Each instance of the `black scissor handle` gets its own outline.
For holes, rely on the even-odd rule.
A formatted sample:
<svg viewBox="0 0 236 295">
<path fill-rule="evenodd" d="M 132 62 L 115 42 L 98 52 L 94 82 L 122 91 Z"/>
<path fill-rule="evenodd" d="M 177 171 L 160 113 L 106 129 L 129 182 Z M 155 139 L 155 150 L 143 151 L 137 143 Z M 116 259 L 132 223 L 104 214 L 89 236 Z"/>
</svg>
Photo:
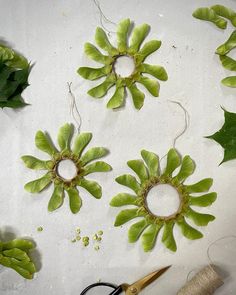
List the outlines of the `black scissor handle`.
<svg viewBox="0 0 236 295">
<path fill-rule="evenodd" d="M 83 295 L 87 293 L 90 289 L 95 288 L 101 286 L 109 287 L 110 288 L 115 289 L 110 293 L 108 294 L 111 295 L 117 295 L 121 293 L 123 291 L 122 286 L 119 286 L 112 284 L 104 282 L 98 282 L 100 283 L 95 283 L 90 285 L 83 290 L 80 295 Z"/>
</svg>

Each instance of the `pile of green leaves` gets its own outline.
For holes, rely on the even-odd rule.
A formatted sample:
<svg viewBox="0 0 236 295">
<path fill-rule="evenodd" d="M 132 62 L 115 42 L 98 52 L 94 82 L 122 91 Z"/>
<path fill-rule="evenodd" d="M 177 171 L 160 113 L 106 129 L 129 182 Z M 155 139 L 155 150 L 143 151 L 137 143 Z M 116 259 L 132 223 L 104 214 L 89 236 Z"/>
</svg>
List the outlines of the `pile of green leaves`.
<svg viewBox="0 0 236 295">
<path fill-rule="evenodd" d="M 1 242 L 0 240 L 0 264 L 6 267 L 12 268 L 14 270 L 22 276 L 27 279 L 32 279 L 34 274 L 36 270 L 35 266 L 28 254 L 29 254 L 29 250 L 33 249 L 35 247 L 31 241 L 22 239 L 16 239 L 6 242 Z"/>
<path fill-rule="evenodd" d="M 2 108 L 6 107 L 13 108 L 19 108 L 28 104 L 23 101 L 21 94 L 25 88 L 29 85 L 28 82 L 28 78 L 30 70 L 30 66 L 26 58 L 12 50 L 12 49 L 0 44 L 0 107 Z"/>
</svg>

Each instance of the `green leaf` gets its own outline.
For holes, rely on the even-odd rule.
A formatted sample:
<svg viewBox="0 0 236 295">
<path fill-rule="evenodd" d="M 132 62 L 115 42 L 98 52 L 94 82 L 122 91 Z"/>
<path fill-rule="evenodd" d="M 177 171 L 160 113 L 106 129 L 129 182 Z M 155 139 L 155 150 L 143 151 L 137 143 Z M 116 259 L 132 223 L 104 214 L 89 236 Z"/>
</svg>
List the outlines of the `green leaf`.
<svg viewBox="0 0 236 295">
<path fill-rule="evenodd" d="M 82 205 L 82 201 L 80 197 L 77 189 L 75 188 L 68 188 L 70 189 L 66 189 L 67 193 L 69 197 L 69 203 L 71 212 L 74 214 L 78 213 Z"/>
<path fill-rule="evenodd" d="M 109 53 L 111 55 L 118 54 L 118 51 L 113 47 L 108 39 L 106 34 L 102 28 L 98 27 L 96 30 L 95 36 L 95 40 L 98 46 Z"/>
<path fill-rule="evenodd" d="M 142 57 L 141 60 L 142 61 L 148 56 L 160 48 L 161 44 L 161 41 L 157 40 L 152 40 L 150 41 L 145 43 L 144 45 L 138 53 L 138 55 L 140 55 Z"/>
<path fill-rule="evenodd" d="M 168 80 L 168 76 L 166 70 L 165 71 L 164 67 L 156 65 L 142 64 L 141 68 L 141 72 L 143 73 L 147 73 L 153 76 L 159 80 L 164 81 Z"/>
<path fill-rule="evenodd" d="M 195 165 L 193 160 L 192 160 L 190 156 L 185 156 L 183 159 L 181 167 L 179 172 L 174 178 L 178 180 L 179 182 L 184 181 L 191 175 L 192 175 L 195 169 Z"/>
<path fill-rule="evenodd" d="M 119 207 L 127 205 L 137 205 L 137 196 L 126 193 L 119 193 L 119 194 L 113 197 L 110 203 L 110 206 L 115 207 Z"/>
<path fill-rule="evenodd" d="M 217 48 L 216 51 L 216 53 L 220 55 L 224 55 L 231 51 L 232 49 L 236 47 L 236 29 L 230 36 L 228 40 Z"/>
<path fill-rule="evenodd" d="M 80 158 L 84 166 L 85 165 L 90 162 L 97 159 L 107 155 L 109 152 L 106 148 L 102 147 L 94 147 L 90 149 Z"/>
<path fill-rule="evenodd" d="M 22 156 L 21 158 L 23 161 L 26 167 L 31 169 L 38 170 L 43 170 L 48 169 L 48 166 L 47 166 L 49 162 L 52 162 L 50 161 L 43 161 L 39 159 L 29 155 L 24 155 L 26 156 Z"/>
<path fill-rule="evenodd" d="M 158 176 L 159 174 L 159 158 L 156 154 L 146 150 L 142 150 L 141 153 L 141 155 L 145 162 L 148 168 L 150 176 Z"/>
<path fill-rule="evenodd" d="M 181 219 L 183 220 L 177 222 L 177 223 L 181 229 L 182 234 L 187 238 L 191 240 L 199 239 L 203 237 L 203 234 L 199 231 L 190 226 L 188 223 L 186 223 L 185 219 Z"/>
<path fill-rule="evenodd" d="M 0 60 L 2 63 L 8 61 L 8 60 L 12 60 L 14 57 L 14 51 L 12 49 L 5 46 L 1 44 L 0 45 Z"/>
<path fill-rule="evenodd" d="M 133 53 L 139 52 L 138 51 L 142 43 L 149 31 L 150 27 L 148 24 L 142 24 L 141 26 L 135 27 L 131 36 L 131 39 L 129 51 Z"/>
<path fill-rule="evenodd" d="M 158 97 L 159 95 L 160 85 L 158 81 L 156 80 L 151 79 L 147 77 L 140 76 L 139 80 L 137 81 L 142 84 L 143 84 L 148 91 L 155 97 Z"/>
<path fill-rule="evenodd" d="M 236 71 L 236 60 L 233 59 L 229 57 L 224 55 L 221 55 L 219 56 L 222 64 L 224 68 L 226 68 L 228 70 L 232 71 Z M 235 81 L 235 88 L 236 86 L 236 79 Z"/>
<path fill-rule="evenodd" d="M 170 250 L 174 252 L 176 252 L 177 248 L 173 233 L 173 230 L 175 223 L 171 222 L 166 222 L 164 226 L 163 236 L 162 237 L 162 241 L 166 247 Z"/>
<path fill-rule="evenodd" d="M 57 209 L 63 204 L 64 196 L 64 190 L 62 185 L 56 185 L 55 184 L 53 193 L 48 204 L 48 211 L 52 212 L 53 211 Z"/>
<path fill-rule="evenodd" d="M 190 205 L 194 206 L 205 207 L 210 206 L 214 201 L 215 203 L 216 197 L 217 199 L 217 194 L 214 192 L 210 193 L 197 197 L 191 196 L 190 197 Z"/>
<path fill-rule="evenodd" d="M 149 225 L 145 219 L 142 219 L 142 220 L 134 224 L 129 228 L 128 235 L 129 242 L 132 243 L 136 242 L 138 240 L 142 233 L 148 225 Z"/>
<path fill-rule="evenodd" d="M 81 155 L 81 154 L 87 145 L 88 145 L 92 138 L 92 133 L 81 133 L 80 135 L 76 136 L 74 145 L 73 149 L 73 153 L 77 155 L 79 158 Z"/>
<path fill-rule="evenodd" d="M 85 53 L 88 57 L 97 62 L 104 64 L 109 64 L 111 62 L 111 58 L 108 56 L 103 55 L 93 44 L 89 43 L 85 43 L 84 47 Z"/>
<path fill-rule="evenodd" d="M 144 101 L 145 96 L 143 92 L 142 92 L 137 88 L 135 84 L 131 84 L 128 88 L 129 89 L 132 96 L 133 101 L 135 108 L 139 110 L 140 109 L 142 108 Z"/>
<path fill-rule="evenodd" d="M 108 76 L 104 82 L 93 88 L 88 91 L 88 94 L 93 97 L 98 98 L 100 98 L 104 96 L 107 92 L 115 83 L 115 81 L 113 80 Z"/>
<path fill-rule="evenodd" d="M 128 166 L 136 173 L 139 178 L 141 182 L 142 183 L 146 181 L 149 177 L 147 169 L 142 160 L 131 160 L 127 162 Z"/>
<path fill-rule="evenodd" d="M 52 156 L 53 155 L 58 152 L 55 147 L 54 147 L 50 141 L 50 140 L 47 135 L 42 132 L 43 131 L 39 131 L 36 133 L 35 140 L 35 144 L 37 148 L 43 151 Z"/>
<path fill-rule="evenodd" d="M 107 104 L 107 108 L 113 109 L 116 108 L 121 107 L 124 103 L 125 90 L 123 86 L 121 87 L 117 87 L 115 92 L 114 94 L 108 102 Z"/>
<path fill-rule="evenodd" d="M 236 76 L 231 76 L 224 78 L 221 82 L 222 84 L 228 87 L 235 88 L 236 88 Z"/>
<path fill-rule="evenodd" d="M 111 66 L 103 66 L 105 67 L 98 68 L 84 67 L 80 67 L 77 72 L 77 73 L 85 79 L 91 80 L 95 80 L 102 77 L 106 76 L 111 70 Z"/>
<path fill-rule="evenodd" d="M 27 251 L 36 247 L 34 245 L 31 241 L 23 239 L 16 239 L 3 243 L 2 248 L 3 246 L 3 250 L 8 250 L 13 248 L 17 248 L 22 250 Z"/>
<path fill-rule="evenodd" d="M 163 225 L 151 224 L 145 231 L 143 235 L 142 236 L 142 245 L 145 252 L 152 250 L 155 245 L 158 234 L 162 226 Z"/>
<path fill-rule="evenodd" d="M 213 9 L 217 15 L 221 16 L 230 20 L 233 25 L 236 26 L 236 14 L 234 10 L 233 12 L 233 10 L 222 5 L 215 5 L 210 8 Z"/>
<path fill-rule="evenodd" d="M 139 183 L 137 181 L 135 177 L 131 175 L 127 174 L 125 174 L 120 176 L 115 179 L 117 183 L 118 183 L 131 189 L 135 192 L 138 193 L 141 188 Z"/>
<path fill-rule="evenodd" d="M 190 208 L 189 207 L 188 213 L 187 211 L 186 217 L 190 218 L 196 225 L 200 226 L 204 226 L 208 225 L 208 223 L 214 220 L 215 220 L 215 218 L 214 216 L 209 214 L 205 214 L 199 213 L 195 211 Z"/>
<path fill-rule="evenodd" d="M 28 105 L 28 104 L 23 101 L 21 96 L 19 95 L 17 96 L 16 96 L 6 101 L 0 101 L 0 108 L 8 107 L 11 108 L 16 109 L 21 108 Z"/>
<path fill-rule="evenodd" d="M 139 209 L 127 209 L 120 211 L 118 215 L 117 214 L 116 219 L 114 225 L 115 227 L 120 226 L 133 219 L 137 217 L 140 217 L 140 214 L 138 212 Z"/>
<path fill-rule="evenodd" d="M 8 257 L 12 257 L 18 260 L 23 260 L 30 261 L 30 259 L 25 251 L 21 250 L 22 249 L 12 248 L 14 249 L 5 250 L 3 251 L 3 255 Z"/>
<path fill-rule="evenodd" d="M 87 175 L 95 172 L 107 172 L 113 169 L 112 168 L 110 165 L 103 161 L 98 161 L 89 165 L 85 166 L 83 175 Z"/>
<path fill-rule="evenodd" d="M 127 49 L 127 39 L 130 26 L 130 19 L 122 19 L 124 20 L 120 21 L 117 27 L 117 45 L 120 52 L 126 51 Z"/>
<path fill-rule="evenodd" d="M 48 174 L 47 174 L 42 177 L 33 181 L 29 182 L 24 186 L 25 190 L 31 193 L 36 193 L 40 192 L 51 183 L 51 176 Z"/>
<path fill-rule="evenodd" d="M 95 181 L 87 180 L 83 178 L 78 182 L 79 183 L 77 184 L 85 189 L 93 196 L 97 199 L 100 199 L 102 195 L 102 189 L 100 185 L 96 182 Z"/>
<path fill-rule="evenodd" d="M 196 193 L 207 192 L 211 187 L 213 183 L 213 179 L 211 178 L 208 178 L 204 179 L 192 185 L 185 185 L 186 189 L 188 193 Z"/>
<path fill-rule="evenodd" d="M 181 163 L 181 159 L 179 155 L 175 149 L 170 149 L 167 155 L 167 161 L 166 168 L 164 174 L 166 175 L 170 175 L 170 177 L 175 170 L 175 169 L 179 167 Z"/>
<path fill-rule="evenodd" d="M 73 134 L 73 125 L 68 123 L 64 124 L 59 130 L 58 137 L 58 143 L 62 151 L 65 150 L 70 150 L 70 141 Z"/>
<path fill-rule="evenodd" d="M 204 7 L 196 9 L 193 13 L 193 16 L 198 19 L 207 21 L 211 22 L 221 29 L 225 29 L 227 26 L 227 21 L 226 21 L 222 18 L 217 15 L 213 9 L 205 7 Z"/>
<path fill-rule="evenodd" d="M 13 59 L 10 60 L 4 63 L 8 66 L 11 67 L 18 69 L 24 69 L 29 68 L 29 64 L 26 58 L 21 55 L 15 53 Z"/>
</svg>

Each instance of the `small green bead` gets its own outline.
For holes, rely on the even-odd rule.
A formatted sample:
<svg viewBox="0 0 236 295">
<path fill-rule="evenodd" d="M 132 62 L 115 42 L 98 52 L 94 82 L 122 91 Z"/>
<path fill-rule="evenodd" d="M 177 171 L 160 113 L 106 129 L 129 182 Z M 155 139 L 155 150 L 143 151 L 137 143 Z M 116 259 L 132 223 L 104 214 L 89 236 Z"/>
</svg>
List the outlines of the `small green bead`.
<svg viewBox="0 0 236 295">
<path fill-rule="evenodd" d="M 94 248 L 94 250 L 98 251 L 99 250 L 100 250 L 99 244 L 98 246 L 97 244 Z"/>
<path fill-rule="evenodd" d="M 37 228 L 37 230 L 38 232 L 42 232 L 43 231 L 43 227 L 41 226 Z"/>
<path fill-rule="evenodd" d="M 101 230 L 99 230 L 98 233 L 98 235 L 102 236 L 103 235 L 103 231 Z"/>
</svg>

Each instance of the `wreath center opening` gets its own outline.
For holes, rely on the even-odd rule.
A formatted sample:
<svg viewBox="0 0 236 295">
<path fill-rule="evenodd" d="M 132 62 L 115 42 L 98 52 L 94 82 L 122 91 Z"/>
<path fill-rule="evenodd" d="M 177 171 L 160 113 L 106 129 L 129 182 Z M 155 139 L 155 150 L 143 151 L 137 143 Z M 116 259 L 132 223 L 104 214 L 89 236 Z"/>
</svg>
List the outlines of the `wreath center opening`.
<svg viewBox="0 0 236 295">
<path fill-rule="evenodd" d="M 58 163 L 57 168 L 56 170 L 58 175 L 65 180 L 69 181 L 73 179 L 77 174 L 77 168 L 75 164 L 72 160 L 68 159 L 64 159 L 66 160 L 62 160 Z"/>
<path fill-rule="evenodd" d="M 126 78 L 132 75 L 135 69 L 135 63 L 133 57 L 132 57 L 128 55 L 122 55 L 117 57 L 113 65 L 113 69 L 116 75 L 117 75 L 123 78 Z"/>
<path fill-rule="evenodd" d="M 180 196 L 178 192 L 174 187 L 169 184 L 158 184 L 150 189 L 148 193 L 146 198 L 146 202 L 147 208 L 153 215 L 166 218 L 173 216 L 177 213 L 181 205 L 181 200 Z"/>
</svg>

